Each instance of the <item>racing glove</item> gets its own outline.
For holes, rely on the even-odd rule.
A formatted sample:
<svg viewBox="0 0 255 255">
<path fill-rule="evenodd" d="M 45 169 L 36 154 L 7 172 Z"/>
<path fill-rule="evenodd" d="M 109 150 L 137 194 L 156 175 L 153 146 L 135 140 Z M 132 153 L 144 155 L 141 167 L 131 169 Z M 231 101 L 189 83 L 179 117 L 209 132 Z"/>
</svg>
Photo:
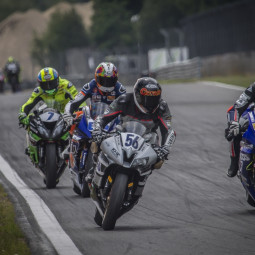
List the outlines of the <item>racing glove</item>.
<svg viewBox="0 0 255 255">
<path fill-rule="evenodd" d="M 95 127 L 92 132 L 91 134 L 92 136 L 92 140 L 97 143 L 101 143 L 102 139 L 103 139 L 104 135 L 101 128 L 99 127 Z"/>
<path fill-rule="evenodd" d="M 167 157 L 169 154 L 169 146 L 165 145 L 159 147 L 155 147 L 154 149 L 157 154 L 158 159 L 163 160 L 163 159 L 167 159 Z"/>
<path fill-rule="evenodd" d="M 29 124 L 29 116 L 27 116 L 27 114 L 23 112 L 20 112 L 18 117 L 19 121 L 19 125 L 22 126 L 28 126 Z"/>
<path fill-rule="evenodd" d="M 231 121 L 228 128 L 225 131 L 225 138 L 229 141 L 233 138 L 237 136 L 240 132 L 240 126 L 239 122 L 235 121 Z"/>
<path fill-rule="evenodd" d="M 73 123 L 73 117 L 69 114 L 65 113 L 62 115 L 64 122 L 65 122 L 67 127 L 70 127 Z"/>
</svg>

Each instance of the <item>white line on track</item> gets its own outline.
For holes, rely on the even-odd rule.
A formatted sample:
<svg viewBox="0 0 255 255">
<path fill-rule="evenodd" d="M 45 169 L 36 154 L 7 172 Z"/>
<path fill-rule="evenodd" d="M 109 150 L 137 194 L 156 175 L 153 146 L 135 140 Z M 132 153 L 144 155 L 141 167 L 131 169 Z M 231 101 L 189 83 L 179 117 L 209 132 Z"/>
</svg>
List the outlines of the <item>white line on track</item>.
<svg viewBox="0 0 255 255">
<path fill-rule="evenodd" d="M 15 186 L 18 191 L 24 198 L 30 207 L 32 212 L 33 212 L 34 216 L 42 230 L 51 242 L 55 248 L 59 255 L 82 255 L 82 254 L 75 245 L 68 235 L 64 231 L 55 217 L 48 207 L 40 197 L 32 190 L 27 186 L 19 176 L 10 166 L 4 159 L 0 154 L 0 170 L 7 179 Z"/>
<path fill-rule="evenodd" d="M 244 91 L 245 89 L 245 87 L 244 87 L 233 85 L 226 84 L 218 82 L 208 81 L 203 81 L 202 83 L 205 85 L 213 86 L 229 89 L 241 91 Z M 248 83 L 247 88 L 249 85 Z"/>
</svg>

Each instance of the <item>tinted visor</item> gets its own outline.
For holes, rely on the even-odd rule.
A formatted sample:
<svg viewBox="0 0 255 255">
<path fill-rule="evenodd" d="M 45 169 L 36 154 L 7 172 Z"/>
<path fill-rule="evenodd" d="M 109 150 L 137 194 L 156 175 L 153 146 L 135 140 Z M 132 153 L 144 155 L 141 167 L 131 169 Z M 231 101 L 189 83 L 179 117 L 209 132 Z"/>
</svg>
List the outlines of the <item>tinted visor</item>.
<svg viewBox="0 0 255 255">
<path fill-rule="evenodd" d="M 115 87 L 117 81 L 117 77 L 105 77 L 99 76 L 98 78 L 97 76 L 97 81 L 99 84 L 100 85 L 107 88 Z"/>
<path fill-rule="evenodd" d="M 158 107 L 161 96 L 160 95 L 158 96 L 141 96 L 141 105 L 148 110 L 148 112 L 152 113 L 157 107 Z"/>
<path fill-rule="evenodd" d="M 43 90 L 47 91 L 45 90 L 52 90 L 57 88 L 58 86 L 58 79 L 55 79 L 55 80 L 43 82 L 40 82 L 40 86 Z"/>
</svg>

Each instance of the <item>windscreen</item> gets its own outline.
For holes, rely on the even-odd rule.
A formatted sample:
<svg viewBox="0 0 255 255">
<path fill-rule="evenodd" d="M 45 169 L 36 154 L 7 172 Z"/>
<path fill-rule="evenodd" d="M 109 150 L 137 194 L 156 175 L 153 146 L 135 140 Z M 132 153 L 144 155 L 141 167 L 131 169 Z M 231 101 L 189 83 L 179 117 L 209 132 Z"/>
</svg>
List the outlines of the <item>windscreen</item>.
<svg viewBox="0 0 255 255">
<path fill-rule="evenodd" d="M 121 131 L 126 132 L 128 132 L 137 134 L 141 136 L 145 136 L 143 135 L 145 134 L 147 129 L 146 128 L 144 125 L 138 122 L 134 121 L 129 121 L 124 123 L 123 124 L 122 126 L 123 130 Z"/>
</svg>

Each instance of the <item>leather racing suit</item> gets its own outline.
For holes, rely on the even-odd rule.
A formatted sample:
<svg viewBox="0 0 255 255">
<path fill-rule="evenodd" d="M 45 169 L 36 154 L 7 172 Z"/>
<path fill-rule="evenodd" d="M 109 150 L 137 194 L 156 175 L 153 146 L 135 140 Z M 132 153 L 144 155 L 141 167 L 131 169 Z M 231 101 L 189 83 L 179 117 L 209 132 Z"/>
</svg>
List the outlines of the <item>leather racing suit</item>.
<svg viewBox="0 0 255 255">
<path fill-rule="evenodd" d="M 147 129 L 147 132 L 156 132 L 157 129 L 160 128 L 161 136 L 161 145 L 166 145 L 171 148 L 175 140 L 176 135 L 174 131 L 171 126 L 171 121 L 172 117 L 168 106 L 166 102 L 161 98 L 158 109 L 154 113 L 150 114 L 142 113 L 137 107 L 134 101 L 133 93 L 128 93 L 121 96 L 112 103 L 107 110 L 108 112 L 101 116 L 96 119 L 95 128 L 99 128 L 103 129 L 107 123 L 111 121 L 119 115 L 120 115 L 121 119 L 121 123 L 134 120 L 138 121 L 144 125 Z M 141 192 L 136 194 L 140 197 L 141 195 L 147 179 L 149 175 L 145 176 L 142 176 L 139 182 L 139 190 Z"/>
<path fill-rule="evenodd" d="M 94 79 L 87 83 L 85 84 L 81 90 L 77 95 L 74 100 L 71 101 L 66 105 L 65 110 L 66 113 L 71 114 L 77 109 L 82 102 L 89 98 L 91 99 L 91 104 L 95 103 L 96 102 L 103 102 L 107 104 L 110 104 L 117 98 L 121 95 L 125 93 L 126 93 L 126 89 L 124 87 L 121 83 L 117 81 L 116 85 L 113 91 L 109 92 L 102 92 L 97 86 L 95 79 Z"/>
<path fill-rule="evenodd" d="M 250 104 L 255 102 L 255 83 L 253 83 L 242 93 L 233 106 L 232 106 L 228 109 L 227 114 L 228 126 L 233 121 L 239 122 L 242 117 L 241 118 L 242 115 L 249 106 Z M 229 170 L 228 176 L 232 177 L 236 175 L 238 168 L 240 152 L 240 144 L 242 137 L 242 136 L 239 132 L 239 134 L 231 139 L 227 139 L 229 140 L 230 148 L 231 164 Z M 227 128 L 226 130 L 226 139 L 229 130 Z M 244 168 L 246 164 L 241 163 Z"/>
<path fill-rule="evenodd" d="M 59 83 L 57 92 L 52 95 L 50 94 L 45 93 L 39 86 L 35 88 L 30 97 L 25 104 L 23 104 L 20 110 L 20 112 L 24 112 L 28 115 L 29 113 L 32 109 L 38 102 L 43 101 L 47 104 L 47 106 L 55 109 L 63 113 L 66 105 L 70 100 L 74 99 L 78 92 L 73 84 L 67 80 L 59 77 Z"/>
<path fill-rule="evenodd" d="M 102 92 L 97 86 L 96 80 L 92 79 L 90 82 L 85 84 L 81 90 L 77 95 L 74 100 L 70 101 L 66 106 L 65 109 L 65 113 L 69 114 L 73 114 L 74 111 L 78 108 L 81 103 L 90 98 L 91 100 L 91 106 L 92 104 L 97 102 L 101 102 L 105 103 L 109 105 L 110 104 L 117 98 L 121 95 L 127 92 L 126 91 L 126 90 L 122 84 L 118 81 L 117 82 L 113 91 L 109 92 Z M 76 139 L 76 134 L 79 134 L 79 132 L 76 128 L 73 133 L 74 134 L 71 140 L 70 149 L 75 155 L 75 168 L 80 174 L 80 178 L 82 178 L 83 170 L 79 168 L 79 163 L 81 152 L 85 146 L 88 150 L 90 145 L 91 144 L 87 141 L 83 140 Z M 87 167 L 92 170 L 93 170 L 93 164 Z M 93 156 L 96 157 L 96 155 Z"/>
</svg>

